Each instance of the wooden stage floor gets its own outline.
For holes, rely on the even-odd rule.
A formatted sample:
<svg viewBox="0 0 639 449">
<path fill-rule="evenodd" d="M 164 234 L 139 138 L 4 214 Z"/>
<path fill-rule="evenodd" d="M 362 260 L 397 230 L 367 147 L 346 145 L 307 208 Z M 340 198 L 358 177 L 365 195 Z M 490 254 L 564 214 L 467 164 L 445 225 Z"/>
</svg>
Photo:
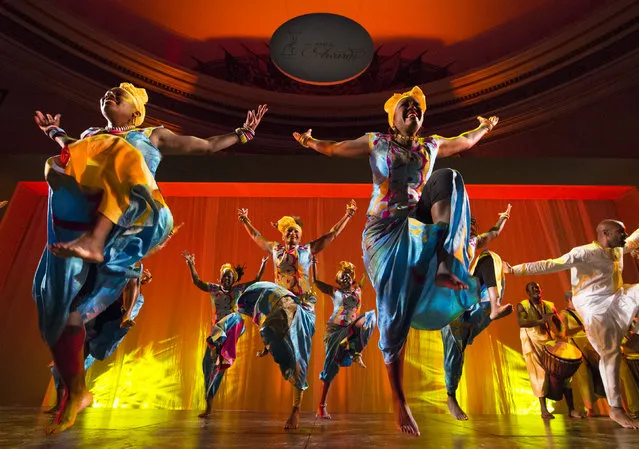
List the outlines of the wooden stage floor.
<svg viewBox="0 0 639 449">
<path fill-rule="evenodd" d="M 198 419 L 195 411 L 88 409 L 80 415 L 75 427 L 59 435 L 45 436 L 43 428 L 51 419 L 39 409 L 25 408 L 0 408 L 0 447 L 25 448 L 45 447 L 50 448 L 128 448 L 133 447 L 156 448 L 221 448 L 225 449 L 246 448 L 256 449 L 269 448 L 346 448 L 351 449 L 368 448 L 510 448 L 576 448 L 580 449 L 593 448 L 639 448 L 639 431 L 621 429 L 605 417 L 571 421 L 562 415 L 545 424 L 538 416 L 511 416 L 491 415 L 476 416 L 466 422 L 458 422 L 444 414 L 415 415 L 422 432 L 421 437 L 411 438 L 398 433 L 394 428 L 391 414 L 335 414 L 332 421 L 318 420 L 309 412 L 303 413 L 300 430 L 288 432 L 282 430 L 285 414 L 229 411 L 216 411 L 208 421 Z"/>
</svg>

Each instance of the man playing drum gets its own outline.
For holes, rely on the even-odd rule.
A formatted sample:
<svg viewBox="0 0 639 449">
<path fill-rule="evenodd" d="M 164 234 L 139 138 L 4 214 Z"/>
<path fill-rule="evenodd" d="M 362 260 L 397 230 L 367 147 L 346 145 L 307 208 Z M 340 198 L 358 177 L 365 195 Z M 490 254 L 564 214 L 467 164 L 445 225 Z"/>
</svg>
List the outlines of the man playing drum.
<svg viewBox="0 0 639 449">
<path fill-rule="evenodd" d="M 574 248 L 560 258 L 522 264 L 512 267 L 505 264 L 504 273 L 512 272 L 517 275 L 533 275 L 557 272 L 570 269 L 574 306 L 583 320 L 588 339 L 600 357 L 599 367 L 610 408 L 609 417 L 625 428 L 639 429 L 639 423 L 630 418 L 624 411 L 622 404 L 620 379 L 621 351 L 620 347 L 623 339 L 629 332 L 637 333 L 636 325 L 632 328 L 634 319 L 639 311 L 639 284 L 624 285 L 622 277 L 623 255 L 639 247 L 639 229 L 628 238 L 623 222 L 608 219 L 599 223 L 596 230 L 597 240 L 590 244 Z"/>
<path fill-rule="evenodd" d="M 534 395 L 539 398 L 542 418 L 547 419 L 555 418 L 548 410 L 546 402 L 549 385 L 549 377 L 542 362 L 542 356 L 545 350 L 544 346 L 547 342 L 551 342 L 561 331 L 561 320 L 553 303 L 542 299 L 542 291 L 538 283 L 533 282 L 526 284 L 526 289 L 529 299 L 523 301 L 517 305 L 517 314 L 523 352 Z M 564 379 L 564 389 L 563 394 L 566 399 L 569 411 L 569 416 L 575 418 L 582 418 L 580 414 L 574 410 L 572 390 L 570 386 L 570 377 Z"/>
</svg>

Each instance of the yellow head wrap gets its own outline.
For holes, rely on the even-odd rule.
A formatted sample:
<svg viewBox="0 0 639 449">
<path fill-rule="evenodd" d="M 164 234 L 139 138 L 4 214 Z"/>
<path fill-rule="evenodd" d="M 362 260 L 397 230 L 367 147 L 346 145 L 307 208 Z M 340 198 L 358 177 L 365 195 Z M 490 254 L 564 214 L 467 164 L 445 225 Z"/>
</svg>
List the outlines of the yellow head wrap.
<svg viewBox="0 0 639 449">
<path fill-rule="evenodd" d="M 388 121 L 391 128 L 395 127 L 394 126 L 394 121 L 395 111 L 398 103 L 402 100 L 406 98 L 412 97 L 418 102 L 423 113 L 427 109 L 426 103 L 426 99 L 424 94 L 420 87 L 416 86 L 409 91 L 402 93 L 396 93 L 386 101 L 384 105 L 384 109 L 388 115 Z"/>
<path fill-rule="evenodd" d="M 238 274 L 234 267 L 229 263 L 226 263 L 221 266 L 220 271 L 220 278 L 223 276 L 226 271 L 231 271 L 231 272 L 233 276 L 233 283 L 237 281 L 238 279 Z"/>
<path fill-rule="evenodd" d="M 341 261 L 339 264 L 339 270 L 336 275 L 336 280 L 339 284 L 341 281 L 341 277 L 344 272 L 349 272 L 351 273 L 351 277 L 354 282 L 355 274 L 355 265 L 347 261 Z"/>
<path fill-rule="evenodd" d="M 292 227 L 297 229 L 301 234 L 302 230 L 300 225 L 296 222 L 294 218 L 290 216 L 284 216 L 278 220 L 276 225 L 278 230 L 280 231 L 283 236 L 285 235 L 287 230 Z"/>
<path fill-rule="evenodd" d="M 124 90 L 132 96 L 134 104 L 137 110 L 140 114 L 135 120 L 135 127 L 139 126 L 143 123 L 145 116 L 146 111 L 145 109 L 145 105 L 148 101 L 148 96 L 145 89 L 136 87 L 130 83 L 124 82 L 119 85 L 120 88 Z"/>
</svg>

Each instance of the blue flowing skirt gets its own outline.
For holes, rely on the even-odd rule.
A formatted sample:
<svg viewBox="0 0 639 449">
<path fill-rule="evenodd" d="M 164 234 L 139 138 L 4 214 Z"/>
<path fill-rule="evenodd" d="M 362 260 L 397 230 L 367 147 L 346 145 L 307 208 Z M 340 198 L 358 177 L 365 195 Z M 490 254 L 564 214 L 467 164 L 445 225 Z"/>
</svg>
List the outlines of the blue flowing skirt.
<svg viewBox="0 0 639 449">
<path fill-rule="evenodd" d="M 320 379 L 324 381 L 331 382 L 338 372 L 340 367 L 346 367 L 351 366 L 354 355 L 362 352 L 367 345 L 374 330 L 376 325 L 376 318 L 375 311 L 369 311 L 355 319 L 353 324 L 342 326 L 328 323 L 324 339 L 325 353 L 325 361 L 323 369 L 320 375 Z M 363 320 L 361 328 L 354 325 L 354 324 Z"/>
<path fill-rule="evenodd" d="M 131 188 L 129 206 L 120 220 L 119 224 L 115 225 L 106 242 L 103 262 L 99 264 L 88 263 L 78 258 L 59 258 L 45 248 L 35 274 L 33 285 L 33 296 L 38 310 L 39 326 L 43 338 L 50 347 L 56 342 L 66 324 L 70 311 L 80 311 L 84 323 L 93 319 L 119 298 L 129 279 L 141 276 L 134 267 L 149 251 L 167 238 L 173 226 L 173 218 L 169 209 L 155 201 L 147 187 L 141 185 Z M 47 244 L 74 240 L 92 226 L 101 196 L 85 194 L 74 179 L 50 169 L 46 177 L 49 184 L 47 227 Z M 128 226 L 145 214 L 149 214 L 144 226 Z"/>
<path fill-rule="evenodd" d="M 274 360 L 279 366 L 284 379 L 291 382 L 297 389 L 304 390 L 308 388 L 307 378 L 311 351 L 312 338 L 315 332 L 315 315 L 311 305 L 306 302 L 302 302 L 296 295 L 284 288 L 271 282 L 258 282 L 248 287 L 241 296 L 238 301 L 240 312 L 252 316 L 254 321 L 261 324 L 260 333 L 264 344 L 268 349 Z"/>
<path fill-rule="evenodd" d="M 366 269 L 377 295 L 378 325 L 380 332 L 379 346 L 387 364 L 397 360 L 411 327 L 422 330 L 440 330 L 479 301 L 478 282 L 468 272 L 470 263 L 468 249 L 470 234 L 470 207 L 461 176 L 455 175 L 451 204 L 451 217 L 449 225 L 425 224 L 409 216 L 409 211 L 399 211 L 394 215 L 387 218 L 369 217 L 363 233 L 363 250 Z M 444 239 L 444 250 L 453 256 L 451 270 L 458 278 L 469 286 L 469 290 L 457 291 L 438 287 L 434 285 L 437 269 L 437 248 L 439 239 Z"/>
</svg>

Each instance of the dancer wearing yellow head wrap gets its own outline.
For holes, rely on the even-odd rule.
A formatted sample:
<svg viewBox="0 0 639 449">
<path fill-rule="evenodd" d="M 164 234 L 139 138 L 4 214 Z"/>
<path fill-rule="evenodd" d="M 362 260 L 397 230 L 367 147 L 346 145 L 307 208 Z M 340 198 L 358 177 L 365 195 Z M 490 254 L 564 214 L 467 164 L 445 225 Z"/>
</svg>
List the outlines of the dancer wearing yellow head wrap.
<svg viewBox="0 0 639 449">
<path fill-rule="evenodd" d="M 208 348 L 205 352 L 202 366 L 204 377 L 206 410 L 198 416 L 203 419 L 209 417 L 212 407 L 212 402 L 218 390 L 226 370 L 235 363 L 237 342 L 245 330 L 243 321 L 238 311 L 238 300 L 247 287 L 260 281 L 269 258 L 265 256 L 255 279 L 249 282 L 238 284 L 244 273 L 244 267 L 226 263 L 221 266 L 219 283 L 204 282 L 200 278 L 195 267 L 195 256 L 184 250 L 183 255 L 189 268 L 192 280 L 195 286 L 209 294 L 214 311 L 213 323 L 210 336 L 206 340 Z"/>
<path fill-rule="evenodd" d="M 142 88 L 137 88 L 132 83 L 120 83 L 119 87 L 128 93 L 132 99 L 135 109 L 140 115 L 136 115 L 134 123 L 136 127 L 140 126 L 143 122 L 146 114 L 146 108 L 145 106 L 148 101 L 148 96 L 146 90 Z"/>
<path fill-rule="evenodd" d="M 384 105 L 384 109 L 388 116 L 388 122 L 390 127 L 395 129 L 394 120 L 397 106 L 399 102 L 410 97 L 417 102 L 421 110 L 422 116 L 426 109 L 426 99 L 420 87 L 416 86 L 409 91 L 402 93 L 396 93 L 388 99 Z"/>
<path fill-rule="evenodd" d="M 446 138 L 436 135 L 420 137 L 427 102 L 420 88 L 415 87 L 409 91 L 392 95 L 384 106 L 392 133 L 369 133 L 353 140 L 335 141 L 313 139 L 310 129 L 304 133 L 294 132 L 293 136 L 301 145 L 328 156 L 369 157 L 374 183 L 362 242 L 366 271 L 376 291 L 380 341 L 393 394 L 397 425 L 402 432 L 418 435 L 419 429 L 405 400 L 402 381 L 403 361 L 401 355 L 410 327 L 433 330 L 443 328 L 479 300 L 469 271 L 468 247 L 470 223 L 470 208 L 461 174 L 450 169 L 432 170 L 437 158 L 450 156 L 470 149 L 498 123 L 498 117 L 479 118 L 479 127 L 453 138 Z M 435 265 L 438 270 L 428 269 Z"/>
<path fill-rule="evenodd" d="M 302 391 L 308 387 L 307 379 L 311 348 L 312 337 L 315 331 L 314 296 L 310 281 L 311 259 L 328 246 L 339 235 L 356 211 L 356 203 L 352 201 L 346 206 L 346 213 L 328 233 L 306 244 L 301 244 L 302 224 L 299 219 L 291 216 L 285 216 L 273 224 L 282 234 L 282 243 L 267 240 L 251 223 L 246 209 L 239 209 L 238 217 L 251 237 L 273 260 L 275 268 L 275 283 L 261 282 L 248 288 L 241 299 L 247 313 L 252 313 L 256 321 L 261 323 L 260 332 L 266 349 L 259 355 L 271 353 L 275 362 L 279 365 L 284 378 L 292 383 L 296 389 L 292 410 L 284 429 L 296 429 L 299 425 L 299 408 L 302 397 Z"/>
<path fill-rule="evenodd" d="M 164 153 L 211 154 L 240 142 L 246 142 L 254 137 L 255 131 L 267 109 L 265 105 L 248 112 L 243 126 L 227 134 L 204 139 L 176 135 L 164 128 L 135 128 L 144 122 L 147 98 L 146 91 L 129 83 L 107 90 L 100 100 L 100 108 L 106 125 L 87 129 L 78 140 L 70 138 L 60 126 L 60 114 L 52 115 L 36 111 L 34 119 L 42 131 L 62 148 L 61 154 L 47 161 L 45 171 L 50 188 L 49 203 L 48 247 L 44 252 L 34 280 L 33 293 L 38 309 L 41 333 L 52 351 L 55 363 L 65 384 L 70 386 L 68 405 L 48 431 L 60 432 L 73 425 L 78 412 L 90 404 L 92 399 L 84 383 L 84 368 L 78 361 L 83 359 L 84 323 L 94 318 L 116 301 L 130 278 L 136 277 L 135 264 L 168 238 L 173 226 L 173 218 L 155 181 L 155 173 Z"/>
<path fill-rule="evenodd" d="M 333 286 L 318 280 L 316 260 L 313 260 L 313 275 L 315 286 L 323 293 L 331 297 L 333 304 L 333 311 L 327 323 L 324 340 L 325 354 L 325 363 L 319 378 L 323 381 L 323 389 L 316 415 L 324 419 L 332 419 L 327 410 L 327 397 L 332 381 L 338 373 L 340 367 L 348 367 L 354 362 L 365 368 L 361 355 L 371 336 L 376 324 L 376 316 L 373 310 L 360 314 L 362 302 L 362 288 L 365 281 L 365 275 L 358 284 L 355 280 L 355 266 L 347 261 L 341 261 L 336 277 L 337 285 Z"/>
</svg>

